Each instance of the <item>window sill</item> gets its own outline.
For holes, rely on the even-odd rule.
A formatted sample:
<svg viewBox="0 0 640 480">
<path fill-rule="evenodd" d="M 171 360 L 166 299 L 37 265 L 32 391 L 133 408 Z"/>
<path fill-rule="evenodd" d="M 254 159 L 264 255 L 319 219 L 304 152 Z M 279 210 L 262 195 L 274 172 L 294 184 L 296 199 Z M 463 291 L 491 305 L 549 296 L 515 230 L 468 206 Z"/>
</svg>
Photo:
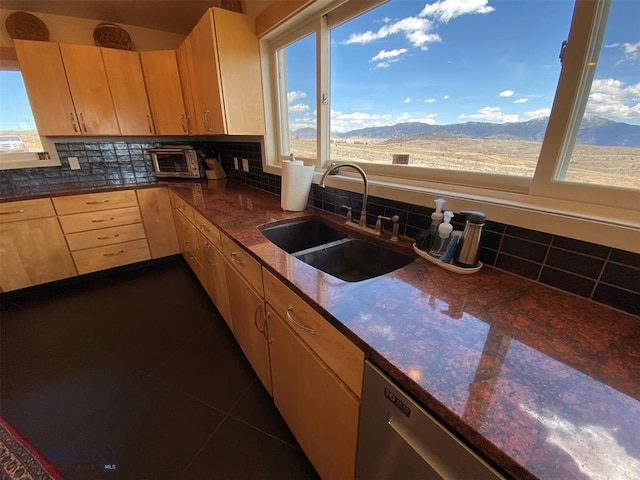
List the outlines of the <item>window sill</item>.
<svg viewBox="0 0 640 480">
<path fill-rule="evenodd" d="M 369 179 L 369 195 L 432 208 L 437 197 L 447 199 L 446 209 L 456 212 L 463 210 L 480 210 L 487 214 L 489 220 L 523 228 L 530 229 L 633 252 L 640 253 L 640 215 L 637 210 L 616 208 L 565 200 L 542 197 L 519 193 L 514 193 L 431 182 L 412 182 L 408 180 L 403 181 L 371 175 Z M 327 185 L 332 187 L 362 193 L 362 180 L 358 175 L 345 172 L 328 178 Z M 265 166 L 265 172 L 281 175 L 281 168 L 277 166 Z M 316 171 L 313 181 L 317 185 L 324 171 Z"/>
</svg>

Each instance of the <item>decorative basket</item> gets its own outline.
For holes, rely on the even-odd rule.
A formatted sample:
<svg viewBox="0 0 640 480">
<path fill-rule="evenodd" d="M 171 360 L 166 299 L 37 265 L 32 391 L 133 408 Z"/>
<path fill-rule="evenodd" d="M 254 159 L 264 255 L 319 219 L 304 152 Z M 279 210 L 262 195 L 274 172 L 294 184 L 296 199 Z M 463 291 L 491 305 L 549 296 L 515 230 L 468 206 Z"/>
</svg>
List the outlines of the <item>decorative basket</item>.
<svg viewBox="0 0 640 480">
<path fill-rule="evenodd" d="M 27 12 L 18 11 L 9 15 L 6 19 L 5 24 L 7 31 L 12 39 L 47 41 L 49 40 L 49 32 L 44 22 L 37 17 Z"/>
<path fill-rule="evenodd" d="M 96 46 L 126 50 L 132 50 L 132 45 L 131 38 L 127 31 L 115 24 L 107 22 L 102 22 L 97 25 L 93 32 L 93 35 Z"/>
</svg>

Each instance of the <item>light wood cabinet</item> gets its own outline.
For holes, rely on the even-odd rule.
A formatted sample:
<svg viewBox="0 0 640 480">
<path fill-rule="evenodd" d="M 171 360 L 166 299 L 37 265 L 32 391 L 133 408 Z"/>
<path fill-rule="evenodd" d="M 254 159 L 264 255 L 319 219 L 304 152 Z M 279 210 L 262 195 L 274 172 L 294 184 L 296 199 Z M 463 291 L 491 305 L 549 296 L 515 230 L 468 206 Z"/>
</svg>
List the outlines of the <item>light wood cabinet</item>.
<svg viewBox="0 0 640 480">
<path fill-rule="evenodd" d="M 168 189 L 163 187 L 157 188 L 140 189 L 136 191 L 137 196 L 143 223 L 152 258 L 159 258 L 180 253 L 180 249 L 174 222 Z"/>
<path fill-rule="evenodd" d="M 119 135 L 120 131 L 105 69 L 100 48 L 82 45 L 59 44 L 68 83 L 78 117 L 79 127 L 83 134 L 96 135 Z"/>
<path fill-rule="evenodd" d="M 326 480 L 340 480 L 354 478 L 355 466 L 359 411 L 359 401 L 314 352 L 286 323 L 268 304 L 269 321 L 270 355 L 274 402 L 305 453 L 321 477 Z"/>
<path fill-rule="evenodd" d="M 149 260 L 151 256 L 144 229 L 135 191 L 125 190 L 56 197 L 53 200 L 59 220 L 78 272 L 82 274 L 142 261 Z"/>
<path fill-rule="evenodd" d="M 204 132 L 204 127 L 201 131 L 197 123 L 197 112 L 195 106 L 191 80 L 192 72 L 194 67 L 190 64 L 192 44 L 192 38 L 187 36 L 176 51 L 181 86 L 186 116 L 186 125 L 189 136 L 200 132 Z"/>
<path fill-rule="evenodd" d="M 182 47 L 188 68 L 195 113 L 195 133 L 204 134 L 263 135 L 265 131 L 260 62 L 259 44 L 255 32 L 255 20 L 251 17 L 219 8 L 210 8 L 190 33 Z"/>
<path fill-rule="evenodd" d="M 162 50 L 160 51 L 146 51 L 139 54 L 144 74 L 145 82 L 154 122 L 156 134 L 161 135 L 183 135 L 188 134 L 187 116 L 183 99 L 183 93 L 178 62 L 175 50 Z"/>
<path fill-rule="evenodd" d="M 206 274 L 203 263 L 202 253 L 202 249 L 199 243 L 197 231 L 191 220 L 180 211 L 174 208 L 173 212 L 177 235 L 179 242 L 181 253 L 195 274 L 202 285 L 204 286 L 206 282 Z"/>
<path fill-rule="evenodd" d="M 64 236 L 55 215 L 50 199 L 39 199 L 20 202 L 9 202 L 0 205 L 0 289 L 5 292 L 75 276 L 77 273 L 67 247 Z"/>
<path fill-rule="evenodd" d="M 271 370 L 267 337 L 267 330 L 265 306 L 262 296 L 254 290 L 237 269 L 228 262 L 225 262 L 225 274 L 227 282 L 233 330 L 235 336 L 242 350 L 254 369 L 258 377 L 271 395 L 272 390 L 271 375 Z"/>
<path fill-rule="evenodd" d="M 146 88 L 139 53 L 119 49 L 101 48 L 102 57 L 117 118 L 121 135 L 154 135 L 154 131 Z"/>
</svg>

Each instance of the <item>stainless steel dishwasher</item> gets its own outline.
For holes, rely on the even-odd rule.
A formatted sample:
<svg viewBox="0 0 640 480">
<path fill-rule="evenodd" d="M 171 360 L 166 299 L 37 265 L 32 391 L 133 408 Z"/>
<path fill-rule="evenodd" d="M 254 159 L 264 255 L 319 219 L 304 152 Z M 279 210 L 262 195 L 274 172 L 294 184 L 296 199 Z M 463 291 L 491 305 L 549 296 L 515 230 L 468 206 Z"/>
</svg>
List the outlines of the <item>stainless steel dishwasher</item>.
<svg viewBox="0 0 640 480">
<path fill-rule="evenodd" d="M 442 425 L 404 393 L 374 365 L 367 361 L 365 365 L 356 468 L 356 479 L 361 480 L 404 479 L 402 480 L 461 479 L 465 480 L 504 479 L 501 475 L 453 435 Z"/>
</svg>

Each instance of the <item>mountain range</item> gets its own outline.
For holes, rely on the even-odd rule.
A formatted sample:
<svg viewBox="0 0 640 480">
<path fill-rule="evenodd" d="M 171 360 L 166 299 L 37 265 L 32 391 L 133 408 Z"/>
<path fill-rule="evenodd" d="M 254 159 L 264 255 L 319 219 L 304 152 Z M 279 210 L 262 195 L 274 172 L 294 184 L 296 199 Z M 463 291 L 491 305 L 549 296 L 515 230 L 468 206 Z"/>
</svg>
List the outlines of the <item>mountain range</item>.
<svg viewBox="0 0 640 480">
<path fill-rule="evenodd" d="M 549 118 L 545 117 L 522 122 L 498 124 L 485 122 L 469 122 L 446 125 L 430 125 L 425 123 L 413 122 L 401 123 L 387 126 L 371 127 L 344 132 L 332 132 L 330 136 L 334 139 L 352 139 L 365 140 L 369 139 L 381 141 L 402 138 L 408 140 L 436 134 L 461 137 L 488 139 L 511 139 L 542 142 Z M 597 116 L 585 116 L 579 131 L 577 143 L 583 145 L 640 147 L 640 126 L 611 121 Z M 316 130 L 312 128 L 303 128 L 291 132 L 292 136 L 301 139 L 312 139 L 316 137 Z"/>
</svg>

